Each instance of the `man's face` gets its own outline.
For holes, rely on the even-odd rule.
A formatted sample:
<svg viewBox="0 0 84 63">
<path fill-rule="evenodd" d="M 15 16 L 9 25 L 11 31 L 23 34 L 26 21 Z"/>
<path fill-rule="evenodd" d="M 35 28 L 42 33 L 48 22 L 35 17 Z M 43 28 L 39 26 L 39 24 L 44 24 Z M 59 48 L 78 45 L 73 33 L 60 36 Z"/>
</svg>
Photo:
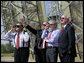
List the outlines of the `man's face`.
<svg viewBox="0 0 84 63">
<path fill-rule="evenodd" d="M 42 26 L 42 30 L 44 30 L 46 25 L 47 25 L 47 22 L 44 22 Z"/>
<path fill-rule="evenodd" d="M 67 16 L 63 15 L 61 17 L 61 24 L 66 24 L 67 20 Z"/>
<path fill-rule="evenodd" d="M 50 25 L 48 23 L 46 26 L 46 29 L 49 29 Z"/>
<path fill-rule="evenodd" d="M 16 31 L 19 32 L 22 30 L 22 26 L 18 23 L 16 26 Z"/>
<path fill-rule="evenodd" d="M 54 22 L 50 22 L 49 24 L 50 24 L 51 31 L 52 30 L 56 27 L 55 26 Z"/>
<path fill-rule="evenodd" d="M 42 30 L 44 30 L 46 25 L 47 24 L 43 24 L 42 26 Z"/>
</svg>

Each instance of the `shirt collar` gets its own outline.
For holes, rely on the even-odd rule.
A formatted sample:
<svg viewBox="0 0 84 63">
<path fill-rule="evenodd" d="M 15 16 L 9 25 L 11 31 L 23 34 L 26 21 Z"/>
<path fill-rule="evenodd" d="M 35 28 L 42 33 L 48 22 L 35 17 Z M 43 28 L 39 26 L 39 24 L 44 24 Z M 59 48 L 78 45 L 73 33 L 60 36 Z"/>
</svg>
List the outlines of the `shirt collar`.
<svg viewBox="0 0 84 63">
<path fill-rule="evenodd" d="M 20 31 L 19 34 L 20 34 L 24 31 Z M 16 32 L 17 34 L 19 33 L 17 32 Z"/>
<path fill-rule="evenodd" d="M 63 27 L 65 28 L 67 24 L 67 22 Z"/>
<path fill-rule="evenodd" d="M 52 32 L 54 31 L 58 28 L 54 28 L 56 29 L 49 31 Z"/>
</svg>

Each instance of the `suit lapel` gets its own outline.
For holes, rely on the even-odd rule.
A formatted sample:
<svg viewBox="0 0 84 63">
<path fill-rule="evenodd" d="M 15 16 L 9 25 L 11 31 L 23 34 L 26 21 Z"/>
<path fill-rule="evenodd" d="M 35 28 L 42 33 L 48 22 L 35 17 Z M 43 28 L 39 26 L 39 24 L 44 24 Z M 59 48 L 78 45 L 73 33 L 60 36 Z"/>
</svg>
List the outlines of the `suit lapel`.
<svg viewBox="0 0 84 63">
<path fill-rule="evenodd" d="M 67 24 L 63 31 L 60 33 L 60 37 L 64 34 L 69 26 L 69 24 Z"/>
<path fill-rule="evenodd" d="M 65 33 L 65 29 L 60 33 L 60 37 Z"/>
</svg>

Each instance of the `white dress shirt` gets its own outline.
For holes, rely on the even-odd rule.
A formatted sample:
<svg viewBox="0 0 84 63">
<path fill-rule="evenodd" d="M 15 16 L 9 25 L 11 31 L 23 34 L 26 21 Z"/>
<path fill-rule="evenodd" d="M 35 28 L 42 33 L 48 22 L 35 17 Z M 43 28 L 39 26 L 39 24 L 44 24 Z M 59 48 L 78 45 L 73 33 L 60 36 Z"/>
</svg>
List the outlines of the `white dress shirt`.
<svg viewBox="0 0 84 63">
<path fill-rule="evenodd" d="M 24 47 L 28 47 L 28 44 L 29 36 L 28 32 L 23 33 L 23 32 L 22 30 L 19 34 L 19 47 Z M 13 40 L 13 46 L 16 47 L 17 41 L 17 35 L 18 33 L 17 32 L 13 33 L 11 33 L 12 31 L 11 30 L 6 33 L 5 38 L 9 38 Z M 23 38 L 24 40 L 24 46 L 23 45 Z"/>
<path fill-rule="evenodd" d="M 65 28 L 67 24 L 67 22 L 63 27 Z"/>
</svg>

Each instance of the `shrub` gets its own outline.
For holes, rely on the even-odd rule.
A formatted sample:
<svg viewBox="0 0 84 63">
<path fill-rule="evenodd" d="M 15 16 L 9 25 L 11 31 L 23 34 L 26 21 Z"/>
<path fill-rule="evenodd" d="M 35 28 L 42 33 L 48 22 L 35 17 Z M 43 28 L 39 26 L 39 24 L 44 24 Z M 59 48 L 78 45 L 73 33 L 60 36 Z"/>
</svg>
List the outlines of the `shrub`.
<svg viewBox="0 0 84 63">
<path fill-rule="evenodd" d="M 5 45 L 1 44 L 1 53 L 13 53 L 14 49 L 11 45 L 12 44 L 9 44 Z"/>
</svg>

